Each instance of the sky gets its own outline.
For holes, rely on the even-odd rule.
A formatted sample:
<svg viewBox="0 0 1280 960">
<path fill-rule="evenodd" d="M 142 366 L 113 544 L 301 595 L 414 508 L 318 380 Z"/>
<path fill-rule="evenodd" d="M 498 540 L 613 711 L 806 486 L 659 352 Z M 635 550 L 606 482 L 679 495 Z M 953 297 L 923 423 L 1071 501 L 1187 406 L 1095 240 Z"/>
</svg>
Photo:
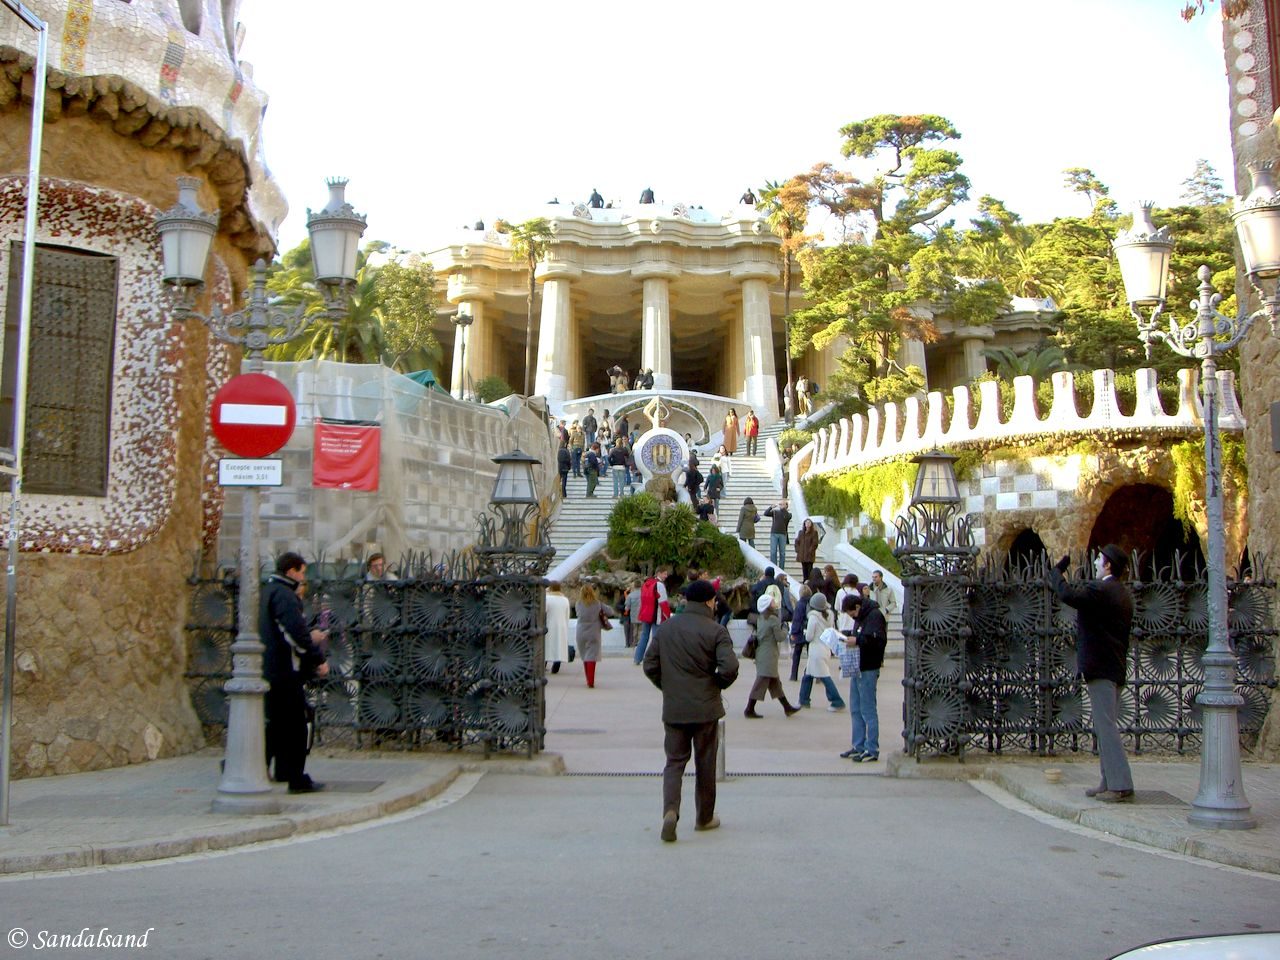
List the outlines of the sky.
<svg viewBox="0 0 1280 960">
<path fill-rule="evenodd" d="M 834 0 L 796 4 L 655 0 L 645 4 L 470 2 L 244 0 L 239 16 L 247 29 L 241 58 L 253 64 L 255 84 L 269 95 L 264 134 L 267 162 L 292 208 L 278 237 L 282 251 L 304 239 L 306 209 L 324 206 L 326 176 L 348 176 L 347 198 L 370 221 L 365 237 L 408 250 L 426 251 L 453 239 L 463 225 L 539 215 L 544 201 L 585 201 L 593 188 L 613 202 L 632 205 L 647 186 L 659 200 L 728 210 L 748 186 L 786 178 L 824 160 L 855 170 L 840 154 L 842 125 L 878 114 L 940 113 L 955 125 L 973 200 L 990 193 L 1031 223 L 1088 212 L 1087 201 L 1062 187 L 1066 167 L 1090 167 L 1126 210 L 1142 199 L 1173 205 L 1198 158 L 1207 158 L 1232 192 L 1228 94 L 1217 6 L 1188 24 L 1178 15 L 1184 0 Z M 964 227 L 971 207 L 957 211 Z"/>
</svg>

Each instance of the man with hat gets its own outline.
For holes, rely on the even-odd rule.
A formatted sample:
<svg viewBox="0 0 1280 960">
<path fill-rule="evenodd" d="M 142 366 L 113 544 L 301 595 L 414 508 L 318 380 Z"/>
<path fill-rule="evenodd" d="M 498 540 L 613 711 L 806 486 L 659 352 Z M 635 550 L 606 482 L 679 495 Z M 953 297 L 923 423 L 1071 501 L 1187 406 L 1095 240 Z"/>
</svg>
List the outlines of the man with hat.
<svg viewBox="0 0 1280 960">
<path fill-rule="evenodd" d="M 644 674 L 662 691 L 666 762 L 663 779 L 663 820 L 660 837 L 667 842 L 675 841 L 681 801 L 682 776 L 692 754 L 695 762 L 695 831 L 715 830 L 721 823 L 714 810 L 716 797 L 715 768 L 718 722 L 725 714 L 721 693 L 736 680 L 740 668 L 727 630 L 714 619 L 715 587 L 705 580 L 696 580 L 685 590 L 686 608 L 659 626 L 643 657 Z"/>
<path fill-rule="evenodd" d="M 1133 611 L 1131 593 L 1121 580 L 1128 568 L 1128 558 L 1116 544 L 1106 544 L 1094 561 L 1095 579 L 1068 586 L 1063 577 L 1070 564 L 1069 556 L 1063 556 L 1050 573 L 1050 582 L 1062 603 L 1077 609 L 1077 665 L 1087 684 L 1100 761 L 1101 779 L 1098 787 L 1085 790 L 1086 795 L 1107 803 L 1132 802 L 1134 797 L 1133 781 L 1118 726 L 1119 696 L 1126 679 L 1128 648 Z"/>
</svg>

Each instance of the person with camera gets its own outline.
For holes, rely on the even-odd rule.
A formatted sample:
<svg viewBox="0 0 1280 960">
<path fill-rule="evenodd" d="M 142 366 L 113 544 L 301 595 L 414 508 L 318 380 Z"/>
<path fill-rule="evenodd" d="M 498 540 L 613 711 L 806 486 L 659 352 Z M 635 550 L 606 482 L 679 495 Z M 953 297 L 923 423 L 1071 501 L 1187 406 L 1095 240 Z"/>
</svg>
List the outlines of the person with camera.
<svg viewBox="0 0 1280 960">
<path fill-rule="evenodd" d="M 324 785 L 313 780 L 304 772 L 308 750 L 308 717 L 310 709 L 305 697 L 304 685 L 309 679 L 327 677 L 329 670 L 321 645 L 328 641 L 328 630 L 309 630 L 303 612 L 301 590 L 306 581 L 306 562 L 299 553 L 285 552 L 277 559 L 276 571 L 268 580 L 260 604 L 259 633 L 264 647 L 263 674 L 270 687 L 265 697 L 267 758 L 275 763 L 274 780 L 286 782 L 290 793 L 308 793 L 323 790 Z"/>
</svg>

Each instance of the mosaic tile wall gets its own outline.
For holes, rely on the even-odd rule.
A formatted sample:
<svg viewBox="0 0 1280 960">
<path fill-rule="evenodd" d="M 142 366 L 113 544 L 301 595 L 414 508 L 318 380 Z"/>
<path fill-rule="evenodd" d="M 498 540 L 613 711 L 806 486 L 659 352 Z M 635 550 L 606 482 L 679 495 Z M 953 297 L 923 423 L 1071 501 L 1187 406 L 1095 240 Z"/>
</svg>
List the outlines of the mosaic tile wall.
<svg viewBox="0 0 1280 960">
<path fill-rule="evenodd" d="M 144 202 L 107 190 L 70 181 L 42 180 L 41 215 L 36 239 L 114 256 L 119 262 L 108 492 L 105 498 L 25 495 L 21 522 L 22 550 L 100 554 L 133 550 L 156 535 L 169 515 L 175 493 L 175 447 L 178 428 L 177 393 L 183 363 L 181 326 L 162 311 L 161 255 L 154 227 L 155 209 Z M 15 178 L 0 178 L 0 276 L 7 276 L 12 241 L 21 239 L 25 207 L 24 182 Z M 9 291 L 0 289 L 0 311 L 4 310 Z M 8 492 L 0 496 L 0 510 L 7 511 Z"/>
<path fill-rule="evenodd" d="M 166 106 L 197 107 L 231 139 L 241 142 L 251 170 L 248 200 L 251 215 L 274 234 L 288 209 L 280 191 L 271 178 L 263 155 L 262 122 L 268 98 L 253 85 L 251 65 L 240 62 L 234 52 L 239 0 L 198 0 L 182 15 L 176 0 L 98 0 L 26 0 L 26 6 L 49 24 L 49 65 L 52 71 L 79 76 L 118 76 L 136 84 Z M 35 35 L 13 15 L 0 16 L 0 47 L 11 47 L 35 56 Z"/>
</svg>

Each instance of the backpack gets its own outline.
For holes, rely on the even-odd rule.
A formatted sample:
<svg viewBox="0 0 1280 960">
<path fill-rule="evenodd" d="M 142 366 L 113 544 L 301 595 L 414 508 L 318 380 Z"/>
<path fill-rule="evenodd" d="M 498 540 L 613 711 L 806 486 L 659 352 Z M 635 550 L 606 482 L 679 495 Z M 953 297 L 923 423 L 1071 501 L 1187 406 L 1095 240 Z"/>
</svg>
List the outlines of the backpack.
<svg viewBox="0 0 1280 960">
<path fill-rule="evenodd" d="M 644 581 L 641 590 L 639 612 L 639 621 L 643 623 L 656 623 L 657 617 L 658 595 L 658 587 L 656 578 L 650 577 Z"/>
</svg>

